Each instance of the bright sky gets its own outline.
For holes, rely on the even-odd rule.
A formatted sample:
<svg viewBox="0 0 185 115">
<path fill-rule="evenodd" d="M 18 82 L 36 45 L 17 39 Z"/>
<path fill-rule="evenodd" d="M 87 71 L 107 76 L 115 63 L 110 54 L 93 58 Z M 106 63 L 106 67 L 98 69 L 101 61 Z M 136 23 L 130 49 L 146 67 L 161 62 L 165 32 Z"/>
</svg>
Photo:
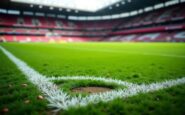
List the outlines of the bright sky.
<svg viewBox="0 0 185 115">
<path fill-rule="evenodd" d="M 119 1 L 122 1 L 120 0 L 12 0 L 10 1 L 19 2 L 31 4 L 35 4 L 47 6 L 51 6 L 63 8 L 67 8 L 81 10 L 95 12 L 105 7 L 115 3 Z"/>
</svg>

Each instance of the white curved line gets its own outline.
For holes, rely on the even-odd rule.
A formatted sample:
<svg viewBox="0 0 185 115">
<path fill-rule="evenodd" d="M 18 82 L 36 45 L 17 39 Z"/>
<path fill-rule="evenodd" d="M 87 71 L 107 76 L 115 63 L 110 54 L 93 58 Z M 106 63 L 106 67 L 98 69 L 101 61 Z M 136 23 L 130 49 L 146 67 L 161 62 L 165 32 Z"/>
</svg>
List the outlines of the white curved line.
<svg viewBox="0 0 185 115">
<path fill-rule="evenodd" d="M 114 84 L 130 87 L 134 87 L 138 85 L 124 81 L 115 79 L 101 77 L 89 76 L 65 76 L 67 77 L 63 76 L 59 76 L 61 77 L 50 77 L 47 79 L 52 80 L 88 80 L 97 81 L 101 81 L 107 83 L 116 83 Z"/>
<path fill-rule="evenodd" d="M 56 108 L 57 111 L 62 109 L 66 110 L 70 107 L 76 107 L 85 106 L 91 103 L 97 103 L 101 101 L 103 102 L 107 102 L 112 100 L 116 98 L 121 98 L 128 97 L 139 94 L 140 93 L 145 93 L 155 91 L 161 89 L 167 88 L 178 85 L 185 84 L 185 77 L 173 80 L 170 80 L 158 83 L 154 83 L 147 85 L 143 84 L 141 85 L 137 85 L 122 81 L 118 80 L 109 79 L 103 78 L 94 78 L 90 77 L 86 78 L 87 79 L 102 80 L 108 82 L 113 82 L 118 84 L 118 85 L 122 84 L 123 85 L 130 86 L 126 89 L 119 90 L 115 90 L 108 92 L 95 94 L 84 97 L 78 96 L 72 97 L 66 93 L 61 90 L 57 88 L 58 87 L 49 80 L 59 79 L 57 80 L 64 79 L 71 79 L 75 80 L 80 79 L 85 79 L 83 75 L 81 78 L 80 76 L 76 77 L 67 77 L 55 78 L 53 77 L 48 79 L 46 77 L 27 65 L 26 63 L 19 59 L 2 47 L 0 45 L 0 48 L 3 52 L 18 68 L 22 73 L 24 73 L 28 80 L 38 87 L 43 93 L 48 101 L 49 101 L 49 106 L 55 108 Z"/>
</svg>

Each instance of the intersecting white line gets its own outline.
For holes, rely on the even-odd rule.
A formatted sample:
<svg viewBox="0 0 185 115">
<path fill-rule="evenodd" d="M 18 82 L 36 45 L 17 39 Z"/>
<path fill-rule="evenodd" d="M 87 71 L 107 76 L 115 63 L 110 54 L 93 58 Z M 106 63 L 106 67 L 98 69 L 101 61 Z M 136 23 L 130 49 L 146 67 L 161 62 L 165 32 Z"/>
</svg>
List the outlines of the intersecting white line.
<svg viewBox="0 0 185 115">
<path fill-rule="evenodd" d="M 83 76 L 69 77 L 71 76 L 54 78 L 55 77 L 47 78 L 45 76 L 41 74 L 29 66 L 24 62 L 16 57 L 8 51 L 2 47 L 0 45 L 0 48 L 3 52 L 18 68 L 22 73 L 24 73 L 28 80 L 38 87 L 43 93 L 48 101 L 49 101 L 49 106 L 55 108 L 56 110 L 57 111 L 62 109 L 66 110 L 70 108 L 71 107 L 76 107 L 85 106 L 89 104 L 93 104 L 97 103 L 101 101 L 103 102 L 107 102 L 115 99 L 116 98 L 121 98 L 128 97 L 139 94 L 140 93 L 145 93 L 167 88 L 178 85 L 185 84 L 185 77 L 173 80 L 170 80 L 158 83 L 152 83 L 148 85 L 145 84 L 139 85 L 134 84 L 123 81 L 103 78 L 97 78 L 89 77 L 85 78 L 85 76 Z M 58 80 L 56 79 L 61 80 L 78 80 L 76 79 L 85 80 L 97 80 L 107 82 L 115 83 L 119 85 L 124 85 L 128 87 L 127 89 L 114 90 L 109 92 L 94 94 L 84 97 L 80 96 L 82 95 L 72 97 L 63 91 L 57 88 L 57 86 L 50 81 L 53 80 Z"/>
</svg>

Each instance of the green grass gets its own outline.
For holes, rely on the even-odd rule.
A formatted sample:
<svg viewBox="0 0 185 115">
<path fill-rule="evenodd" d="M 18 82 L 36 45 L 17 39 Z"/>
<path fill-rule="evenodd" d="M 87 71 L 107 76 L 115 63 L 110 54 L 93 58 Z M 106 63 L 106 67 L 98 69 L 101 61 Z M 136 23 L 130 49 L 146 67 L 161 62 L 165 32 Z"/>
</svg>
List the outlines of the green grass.
<svg viewBox="0 0 185 115">
<path fill-rule="evenodd" d="M 109 83 L 109 84 L 99 81 L 95 81 L 89 80 L 91 81 L 85 80 L 77 80 L 79 81 L 73 80 L 61 80 L 63 81 L 59 80 L 54 80 L 53 82 L 64 91 L 73 96 L 76 96 L 80 94 L 78 93 L 75 93 L 71 91 L 71 90 L 75 88 L 82 87 L 94 86 L 99 87 L 104 87 L 109 88 L 113 90 L 117 90 L 126 88 L 126 86 L 120 86 L 116 84 L 112 83 Z M 87 93 L 80 93 L 82 96 L 86 96 L 89 94 Z"/>
<path fill-rule="evenodd" d="M 95 114 L 100 115 L 184 115 L 185 113 L 185 97 L 184 99 L 185 93 L 185 85 L 181 85 L 183 86 L 179 86 L 164 90 L 162 90 L 155 92 L 147 94 L 142 94 L 124 99 L 115 99 L 115 100 L 108 103 L 99 103 L 95 105 L 90 105 L 86 107 L 80 108 L 74 109 L 76 108 L 72 108 L 67 111 L 61 112 L 62 115 L 97 115 Z"/>
<path fill-rule="evenodd" d="M 2 111 L 3 108 L 8 108 L 9 110 L 10 111 L 6 114 L 13 114 L 11 115 L 17 114 L 15 115 L 34 114 L 44 114 L 48 111 L 46 106 L 47 102 L 46 100 L 38 100 L 37 97 L 38 95 L 42 95 L 37 89 L 37 88 L 28 81 L 25 77 L 7 57 L 0 51 L 0 114 L 5 114 Z M 30 100 L 30 103 L 26 104 L 25 103 L 26 100 Z M 28 85 L 27 87 L 23 87 L 22 84 L 26 84 Z"/>
<path fill-rule="evenodd" d="M 77 76 L 75 75 L 92 76 L 114 78 L 131 82 L 140 84 L 141 83 L 148 83 L 178 78 L 185 77 L 185 44 L 181 43 L 177 44 L 178 43 L 87 43 L 65 44 L 30 44 L 4 43 L 0 45 L 4 47 L 13 54 L 27 63 L 36 70 L 45 75 L 49 77 L 52 76 Z M 107 103 L 101 103 L 94 105 L 89 105 L 88 107 L 78 108 L 72 108 L 67 111 L 61 111 L 61 114 L 111 114 L 166 114 L 185 114 L 184 107 L 185 109 L 185 85 L 182 85 L 168 89 L 155 92 L 147 94 L 142 94 L 132 97 L 125 99 L 117 99 L 111 102 Z M 0 71 L 0 80 L 0 81 L 4 80 L 1 76 L 4 76 L 4 71 L 14 71 L 20 74 L 18 70 L 11 64 L 6 63 L 10 63 L 5 56 L 1 54 L 4 58 L 0 58 L 0 67 L 7 67 Z M 64 88 L 67 92 L 75 83 L 78 87 L 80 82 L 71 83 L 66 82 Z M 6 104 L 9 105 L 8 101 L 4 101 L 2 105 Z M 26 78 L 22 75 L 21 79 L 18 77 L 21 80 Z M 13 80 L 7 75 L 6 77 L 10 80 Z M 6 85 L 6 81 L 0 83 Z M 12 65 L 14 69 L 9 69 Z M 82 82 L 80 84 L 89 85 Z M 35 88 L 31 88 L 31 90 L 35 90 Z M 42 105 L 39 109 L 43 109 Z M 16 103 L 11 103 L 16 106 Z M 17 78 L 16 74 L 14 78 Z"/>
</svg>

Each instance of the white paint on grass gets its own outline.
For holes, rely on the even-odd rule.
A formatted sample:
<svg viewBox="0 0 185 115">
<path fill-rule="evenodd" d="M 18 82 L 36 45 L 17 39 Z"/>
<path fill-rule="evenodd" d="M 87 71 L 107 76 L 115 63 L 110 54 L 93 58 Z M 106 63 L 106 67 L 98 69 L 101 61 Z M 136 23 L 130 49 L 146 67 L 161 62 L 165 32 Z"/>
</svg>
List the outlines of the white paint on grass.
<svg viewBox="0 0 185 115">
<path fill-rule="evenodd" d="M 56 81 L 61 80 L 85 80 L 98 81 L 102 81 L 106 83 L 114 83 L 115 84 L 124 86 L 129 87 L 134 87 L 138 85 L 131 83 L 119 80 L 109 78 L 97 77 L 93 76 L 95 77 L 91 76 L 74 76 L 76 77 L 72 76 L 67 76 L 65 77 L 50 77 L 47 79 L 52 80 L 58 80 Z"/>
<path fill-rule="evenodd" d="M 173 80 L 170 80 L 158 83 L 154 83 L 147 85 L 146 84 L 138 85 L 119 80 L 116 80 L 108 78 L 88 77 L 83 76 L 69 77 L 71 76 L 65 77 L 60 77 L 54 78 L 56 77 L 47 78 L 29 66 L 24 62 L 16 57 L 8 51 L 2 47 L 0 45 L 0 48 L 9 59 L 18 67 L 20 71 L 24 73 L 29 81 L 30 81 L 35 85 L 42 91 L 46 98 L 49 102 L 49 106 L 56 109 L 56 111 L 61 110 L 61 109 L 66 110 L 70 108 L 68 107 L 76 107 L 85 106 L 89 104 L 93 104 L 97 103 L 101 101 L 103 102 L 107 102 L 115 99 L 116 98 L 123 98 L 128 97 L 139 94 L 140 93 L 145 93 L 155 91 L 162 89 L 167 88 L 178 85 L 185 84 L 185 77 Z M 63 91 L 57 88 L 55 84 L 51 82 L 53 80 L 93 80 L 102 81 L 108 83 L 115 83 L 119 85 L 123 85 L 128 87 L 126 89 L 114 90 L 109 92 L 94 94 L 84 97 L 83 98 L 80 94 L 79 96 L 72 97 Z"/>
</svg>

